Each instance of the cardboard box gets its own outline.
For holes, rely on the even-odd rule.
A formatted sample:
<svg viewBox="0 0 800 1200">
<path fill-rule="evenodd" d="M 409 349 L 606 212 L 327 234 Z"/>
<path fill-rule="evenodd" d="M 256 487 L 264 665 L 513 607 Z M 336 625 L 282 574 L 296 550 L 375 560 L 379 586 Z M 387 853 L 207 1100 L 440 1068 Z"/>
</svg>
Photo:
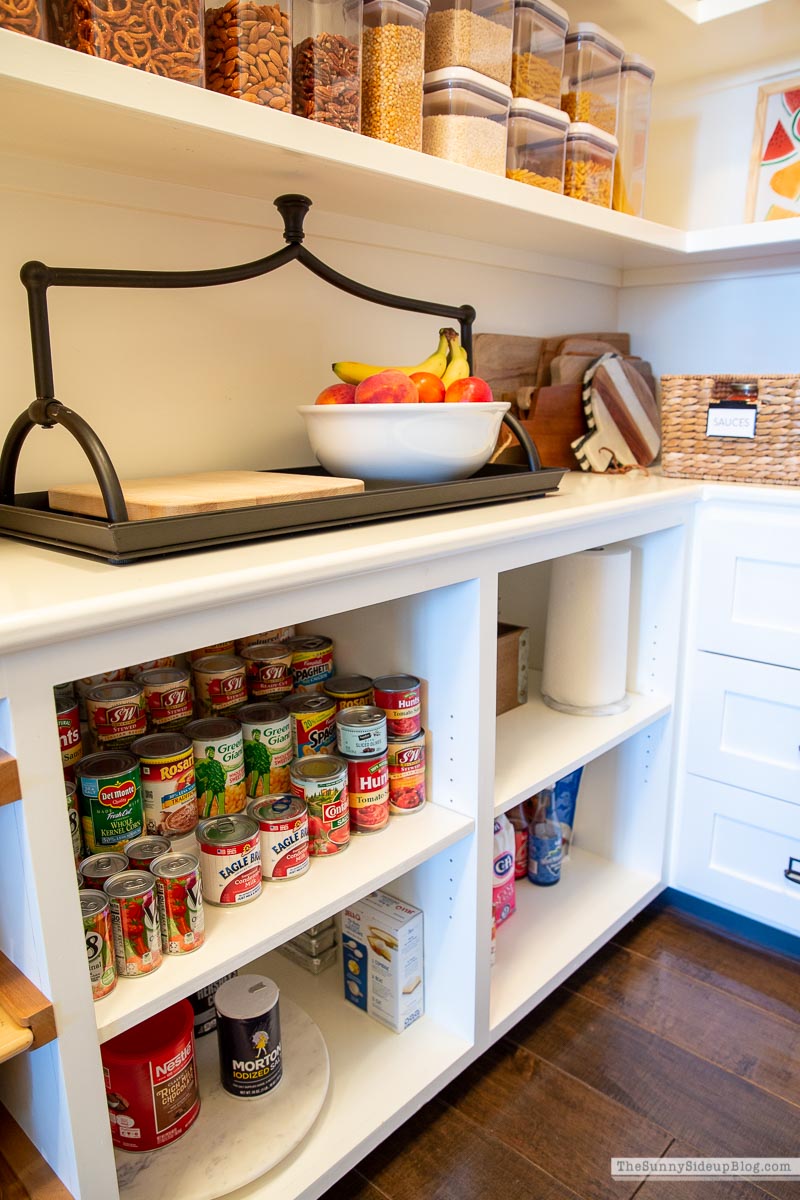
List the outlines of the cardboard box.
<svg viewBox="0 0 800 1200">
<path fill-rule="evenodd" d="M 528 702 L 528 680 L 529 634 L 528 628 L 498 622 L 496 716 Z"/>
<path fill-rule="evenodd" d="M 423 916 L 422 911 L 378 890 L 342 912 L 342 951 L 345 999 L 398 1033 L 402 1031 L 424 1014 Z"/>
</svg>

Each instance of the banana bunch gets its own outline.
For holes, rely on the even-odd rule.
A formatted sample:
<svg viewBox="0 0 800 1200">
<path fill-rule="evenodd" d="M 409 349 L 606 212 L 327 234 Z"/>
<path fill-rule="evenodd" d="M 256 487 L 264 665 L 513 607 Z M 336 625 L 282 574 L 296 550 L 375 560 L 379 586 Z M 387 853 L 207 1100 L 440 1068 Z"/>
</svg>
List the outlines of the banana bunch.
<svg viewBox="0 0 800 1200">
<path fill-rule="evenodd" d="M 452 327 L 439 330 L 439 340 L 436 349 L 428 358 L 417 364 L 409 366 L 372 365 L 360 362 L 345 361 L 333 363 L 331 367 L 339 379 L 348 384 L 357 385 L 366 379 L 383 371 L 392 370 L 400 372 L 408 376 L 423 372 L 432 374 L 442 379 L 445 388 L 456 379 L 470 377 L 470 368 L 466 352 L 460 343 L 460 336 Z"/>
</svg>

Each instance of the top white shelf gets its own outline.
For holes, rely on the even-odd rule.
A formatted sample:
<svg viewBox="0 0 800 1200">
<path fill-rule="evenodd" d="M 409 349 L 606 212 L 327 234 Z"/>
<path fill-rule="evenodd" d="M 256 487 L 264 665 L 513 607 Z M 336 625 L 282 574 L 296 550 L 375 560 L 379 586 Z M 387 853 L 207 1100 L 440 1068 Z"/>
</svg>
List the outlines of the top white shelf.
<svg viewBox="0 0 800 1200">
<path fill-rule="evenodd" d="M 371 218 L 420 234 L 432 233 L 622 270 L 775 255 L 800 247 L 800 219 L 714 231 L 683 231 L 610 211 L 449 162 L 174 82 L 0 30 L 0 110 L 14 115 L 0 131 L 0 150 L 101 170 L 120 177 L 121 197 L 125 195 L 125 175 L 265 200 L 268 204 L 282 192 L 306 192 L 324 211 L 359 219 Z"/>
</svg>

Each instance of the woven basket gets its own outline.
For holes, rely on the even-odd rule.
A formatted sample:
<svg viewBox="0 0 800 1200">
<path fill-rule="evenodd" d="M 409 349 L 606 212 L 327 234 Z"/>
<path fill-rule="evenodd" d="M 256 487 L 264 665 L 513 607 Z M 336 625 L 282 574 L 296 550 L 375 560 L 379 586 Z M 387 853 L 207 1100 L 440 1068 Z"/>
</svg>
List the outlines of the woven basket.
<svg viewBox="0 0 800 1200">
<path fill-rule="evenodd" d="M 755 438 L 751 440 L 708 437 L 706 433 L 708 405 L 730 396 L 732 382 L 744 382 L 747 377 L 726 375 L 712 376 L 662 376 L 662 467 L 665 475 L 713 480 L 800 486 L 800 376 L 751 376 L 748 381 L 758 382 L 758 411 Z"/>
</svg>

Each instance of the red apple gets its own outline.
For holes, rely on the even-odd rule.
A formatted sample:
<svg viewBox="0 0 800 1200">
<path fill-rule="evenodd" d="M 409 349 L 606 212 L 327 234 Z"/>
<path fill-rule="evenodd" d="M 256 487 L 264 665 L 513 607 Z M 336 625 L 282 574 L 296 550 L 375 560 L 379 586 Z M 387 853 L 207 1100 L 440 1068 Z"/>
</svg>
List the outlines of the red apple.
<svg viewBox="0 0 800 1200">
<path fill-rule="evenodd" d="M 419 395 L 417 388 L 410 378 L 401 372 L 392 370 L 386 370 L 369 377 L 358 385 L 355 391 L 355 404 L 380 404 L 419 403 Z"/>
<path fill-rule="evenodd" d="M 420 403 L 436 403 L 444 401 L 445 389 L 442 379 L 430 372 L 418 372 L 409 376 L 417 387 Z"/>
<path fill-rule="evenodd" d="M 488 384 L 483 380 L 477 377 L 469 377 L 457 380 L 450 384 L 446 391 L 445 398 L 446 402 L 493 402 L 493 394 Z"/>
<path fill-rule="evenodd" d="M 317 396 L 315 403 L 317 405 L 329 405 L 352 404 L 355 402 L 356 389 L 353 385 L 341 383 L 326 388 Z"/>
</svg>

